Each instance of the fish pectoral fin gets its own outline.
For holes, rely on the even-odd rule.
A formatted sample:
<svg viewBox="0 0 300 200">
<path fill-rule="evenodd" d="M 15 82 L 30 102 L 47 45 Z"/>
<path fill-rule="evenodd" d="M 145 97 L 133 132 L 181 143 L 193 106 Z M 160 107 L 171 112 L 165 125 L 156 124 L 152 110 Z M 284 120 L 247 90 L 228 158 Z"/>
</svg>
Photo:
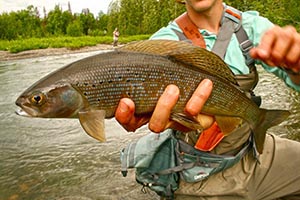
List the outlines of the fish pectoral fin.
<svg viewBox="0 0 300 200">
<path fill-rule="evenodd" d="M 242 119 L 238 117 L 219 116 L 215 116 L 216 121 L 220 129 L 223 133 L 226 136 L 230 134 L 232 132 L 239 126 L 241 125 L 242 121 Z"/>
<path fill-rule="evenodd" d="M 196 117 L 185 115 L 187 114 L 181 113 L 171 113 L 170 119 L 182 125 L 183 126 L 193 130 L 203 130 L 203 128 L 201 124 L 199 122 Z"/>
<path fill-rule="evenodd" d="M 105 127 L 104 123 L 105 115 L 105 111 L 103 110 L 90 110 L 86 111 L 80 111 L 78 115 L 79 115 L 79 119 L 81 124 L 83 128 L 86 132 L 87 134 L 101 142 L 105 142 L 106 141 L 105 132 Z"/>
</svg>

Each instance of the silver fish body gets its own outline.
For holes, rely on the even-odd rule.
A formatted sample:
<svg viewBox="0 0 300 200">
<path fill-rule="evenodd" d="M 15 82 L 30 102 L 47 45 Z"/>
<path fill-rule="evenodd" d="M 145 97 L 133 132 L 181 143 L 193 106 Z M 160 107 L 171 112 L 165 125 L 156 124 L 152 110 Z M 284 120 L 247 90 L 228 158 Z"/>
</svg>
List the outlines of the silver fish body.
<svg viewBox="0 0 300 200">
<path fill-rule="evenodd" d="M 78 117 L 83 127 L 87 133 L 99 140 L 105 140 L 103 119 L 113 117 L 120 99 L 126 97 L 131 98 L 136 104 L 136 114 L 149 114 L 153 112 L 157 101 L 168 84 L 176 84 L 180 90 L 180 98 L 172 113 L 180 119 L 173 119 L 186 126 L 196 129 L 201 127 L 194 120 L 187 116 L 187 124 L 184 115 L 184 106 L 200 82 L 204 79 L 209 79 L 213 81 L 214 87 L 213 92 L 203 108 L 202 113 L 215 116 L 221 128 L 225 118 L 239 118 L 247 121 L 255 134 L 259 144 L 263 143 L 265 132 L 269 127 L 279 123 L 290 114 L 286 111 L 268 111 L 260 108 L 254 103 L 239 89 L 232 73 L 225 63 L 218 57 L 212 53 L 200 48 L 182 42 L 161 40 L 163 41 L 145 41 L 127 45 L 123 48 L 110 52 L 103 53 L 74 62 L 52 73 L 36 83 L 28 89 L 17 99 L 16 104 L 31 116 L 38 117 Z M 262 153 L 262 147 L 258 150 Z"/>
</svg>

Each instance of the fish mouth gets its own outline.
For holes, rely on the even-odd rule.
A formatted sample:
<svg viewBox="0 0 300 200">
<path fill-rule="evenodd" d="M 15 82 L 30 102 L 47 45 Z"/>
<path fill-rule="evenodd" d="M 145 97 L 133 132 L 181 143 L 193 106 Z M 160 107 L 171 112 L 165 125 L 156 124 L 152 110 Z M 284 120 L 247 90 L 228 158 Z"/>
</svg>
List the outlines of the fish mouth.
<svg viewBox="0 0 300 200">
<path fill-rule="evenodd" d="M 15 111 L 16 114 L 20 116 L 28 117 L 32 117 L 33 116 L 32 113 L 34 113 L 30 107 L 24 105 L 25 103 L 23 102 L 27 102 L 23 99 L 25 99 L 24 97 L 20 97 L 16 100 L 15 104 L 18 106 L 18 110 Z"/>
<path fill-rule="evenodd" d="M 15 111 L 16 114 L 20 116 L 29 117 L 31 117 L 29 114 L 22 109 L 19 109 Z"/>
</svg>

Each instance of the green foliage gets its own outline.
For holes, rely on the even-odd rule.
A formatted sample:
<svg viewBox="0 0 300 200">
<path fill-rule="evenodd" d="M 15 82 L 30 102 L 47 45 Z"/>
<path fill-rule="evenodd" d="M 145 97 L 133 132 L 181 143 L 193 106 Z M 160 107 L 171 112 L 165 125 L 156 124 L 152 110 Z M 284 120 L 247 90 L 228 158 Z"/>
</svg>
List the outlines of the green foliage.
<svg viewBox="0 0 300 200">
<path fill-rule="evenodd" d="M 165 26 L 172 20 L 185 11 L 185 7 L 176 3 L 175 0 L 115 0 L 110 4 L 109 15 L 110 16 L 108 29 L 110 33 L 117 26 L 121 34 L 129 35 L 140 34 L 148 34 L 153 33 L 163 26 Z"/>
<path fill-rule="evenodd" d="M 45 39 L 41 38 L 29 38 L 27 39 L 23 39 L 7 41 L 0 40 L 0 50 L 10 51 L 12 53 L 16 53 L 22 51 L 34 49 L 41 49 L 49 47 L 49 44 Z"/>
<path fill-rule="evenodd" d="M 58 48 L 65 47 L 71 49 L 76 49 L 87 46 L 94 46 L 98 44 L 112 44 L 112 36 L 90 36 L 70 37 L 66 36 L 65 37 L 61 37 L 39 38 L 33 38 L 14 40 L 9 41 L 7 40 L 0 40 L 0 50 L 8 51 L 12 53 L 15 53 L 27 50 L 37 49 L 54 48 Z M 119 43 L 127 43 L 129 42 L 148 39 L 151 35 L 137 35 L 133 36 L 123 36 L 119 38 Z"/>
<path fill-rule="evenodd" d="M 83 34 L 88 35 L 89 31 L 93 29 L 95 29 L 96 24 L 96 20 L 93 15 L 92 13 L 81 13 L 79 16 L 78 20 L 80 21 L 81 26 L 83 29 Z"/>
<path fill-rule="evenodd" d="M 82 27 L 80 23 L 81 22 L 75 21 L 71 23 L 70 23 L 67 28 L 67 35 L 70 36 L 77 37 L 82 35 Z"/>
<path fill-rule="evenodd" d="M 5 13 L 1 14 L 0 17 L 0 39 L 9 39 L 7 40 L 18 38 L 39 37 L 43 36 L 42 32 L 41 23 L 37 9 L 32 6 L 29 6 L 26 10 L 22 10 L 17 12 Z"/>
<path fill-rule="evenodd" d="M 231 5 L 243 11 L 248 10 L 255 10 L 259 12 L 261 16 L 263 16 L 267 18 L 274 23 L 279 25 L 281 26 L 292 25 L 296 27 L 299 27 L 300 23 L 300 1 L 298 0 L 267 0 L 263 1 L 257 0 L 225 0 L 225 2 L 229 5 Z"/>
<path fill-rule="evenodd" d="M 72 22 L 72 14 L 68 11 L 64 11 L 64 13 L 58 5 L 57 4 L 52 12 L 51 10 L 45 20 L 46 28 L 47 32 L 51 34 L 52 35 L 61 35 L 66 34 L 68 25 Z"/>
</svg>

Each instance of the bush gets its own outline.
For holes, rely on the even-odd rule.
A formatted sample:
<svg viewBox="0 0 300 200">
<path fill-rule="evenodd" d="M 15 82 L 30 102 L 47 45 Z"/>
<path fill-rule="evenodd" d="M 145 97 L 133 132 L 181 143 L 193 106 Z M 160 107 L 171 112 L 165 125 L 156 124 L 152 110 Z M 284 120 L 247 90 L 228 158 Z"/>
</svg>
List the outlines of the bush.
<svg viewBox="0 0 300 200">
<path fill-rule="evenodd" d="M 80 23 L 76 21 L 77 22 L 74 22 L 68 25 L 67 28 L 67 34 L 68 36 L 77 37 L 82 35 L 83 28 L 81 27 Z"/>
</svg>

